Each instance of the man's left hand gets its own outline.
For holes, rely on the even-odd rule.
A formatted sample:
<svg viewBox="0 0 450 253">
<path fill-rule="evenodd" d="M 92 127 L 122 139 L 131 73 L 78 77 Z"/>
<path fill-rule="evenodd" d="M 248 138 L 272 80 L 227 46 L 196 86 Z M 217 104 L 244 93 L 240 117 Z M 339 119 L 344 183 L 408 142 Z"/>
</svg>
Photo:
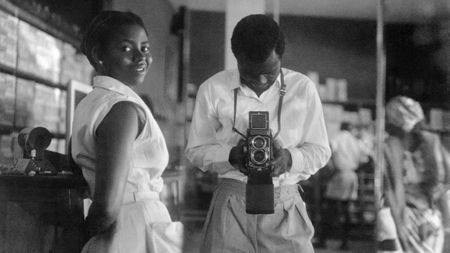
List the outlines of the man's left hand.
<svg viewBox="0 0 450 253">
<path fill-rule="evenodd" d="M 272 166 L 273 170 L 272 175 L 274 176 L 278 176 L 284 173 L 289 172 L 292 164 L 292 158 L 290 152 L 286 149 L 282 148 L 279 142 L 275 140 L 274 143 L 274 160 L 269 164 Z"/>
</svg>

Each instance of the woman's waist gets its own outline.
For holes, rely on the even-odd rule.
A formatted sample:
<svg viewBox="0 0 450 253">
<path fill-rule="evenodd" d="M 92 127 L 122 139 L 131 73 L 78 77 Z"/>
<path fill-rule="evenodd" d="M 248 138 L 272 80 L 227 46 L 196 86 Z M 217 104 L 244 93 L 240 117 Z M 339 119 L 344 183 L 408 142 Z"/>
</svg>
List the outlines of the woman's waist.
<svg viewBox="0 0 450 253">
<path fill-rule="evenodd" d="M 133 171 L 129 173 L 129 175 L 126 181 L 125 192 L 131 193 L 138 192 L 156 192 L 159 194 L 163 189 L 164 185 L 163 178 L 159 175 L 151 175 L 148 173 L 142 173 L 142 171 L 139 173 Z M 82 168 L 83 175 L 88 185 L 91 194 L 89 195 L 93 196 L 95 188 L 95 175 L 96 175 L 95 171 L 86 168 Z"/>
<path fill-rule="evenodd" d="M 132 177 L 130 176 L 127 181 L 127 182 L 125 190 L 127 192 L 161 192 L 164 186 L 163 178 L 161 176 L 147 177 L 138 177 L 134 176 Z"/>
</svg>

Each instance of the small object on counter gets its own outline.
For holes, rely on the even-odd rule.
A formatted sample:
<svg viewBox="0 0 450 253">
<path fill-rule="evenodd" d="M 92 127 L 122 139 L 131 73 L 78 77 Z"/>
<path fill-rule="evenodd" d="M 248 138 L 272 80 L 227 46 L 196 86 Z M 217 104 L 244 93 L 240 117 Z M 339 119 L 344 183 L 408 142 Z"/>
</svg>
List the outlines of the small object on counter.
<svg viewBox="0 0 450 253">
<path fill-rule="evenodd" d="M 32 170 L 28 172 L 28 176 L 35 176 L 36 174 L 36 172 Z"/>
<path fill-rule="evenodd" d="M 71 171 L 63 170 L 59 172 L 58 173 L 58 174 L 63 175 L 73 175 L 73 172 Z"/>
<path fill-rule="evenodd" d="M 52 176 L 57 174 L 52 171 L 42 170 L 43 171 L 39 171 L 38 174 L 40 176 Z"/>
</svg>

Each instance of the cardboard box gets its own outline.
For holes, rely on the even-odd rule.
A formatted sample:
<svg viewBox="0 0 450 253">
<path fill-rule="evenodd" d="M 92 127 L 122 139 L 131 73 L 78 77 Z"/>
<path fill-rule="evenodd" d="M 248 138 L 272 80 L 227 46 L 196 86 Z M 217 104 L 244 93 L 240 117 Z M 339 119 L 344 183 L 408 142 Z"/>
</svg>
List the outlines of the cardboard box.
<svg viewBox="0 0 450 253">
<path fill-rule="evenodd" d="M 15 77 L 11 75 L 0 72 L 0 124 L 6 126 L 13 126 L 14 121 L 15 103 Z"/>
</svg>

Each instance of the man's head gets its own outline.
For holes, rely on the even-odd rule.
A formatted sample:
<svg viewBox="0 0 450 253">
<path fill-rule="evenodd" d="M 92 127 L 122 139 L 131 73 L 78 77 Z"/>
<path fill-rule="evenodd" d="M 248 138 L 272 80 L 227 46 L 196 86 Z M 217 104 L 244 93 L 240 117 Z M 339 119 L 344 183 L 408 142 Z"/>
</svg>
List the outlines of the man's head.
<svg viewBox="0 0 450 253">
<path fill-rule="evenodd" d="M 248 86 L 256 92 L 260 94 L 271 86 L 278 76 L 281 66 L 281 59 L 284 52 L 285 41 L 284 36 L 277 23 L 270 17 L 260 14 L 248 16 L 239 21 L 234 29 L 231 40 L 232 51 L 237 60 L 241 79 L 241 82 Z"/>
<path fill-rule="evenodd" d="M 278 24 L 271 18 L 265 15 L 259 14 L 251 15 L 245 17 L 238 22 L 233 31 L 231 42 L 232 51 L 238 61 L 243 58 L 252 62 L 259 63 L 263 62 L 269 57 L 273 50 L 281 59 L 284 52 L 285 45 L 284 36 Z"/>
</svg>

